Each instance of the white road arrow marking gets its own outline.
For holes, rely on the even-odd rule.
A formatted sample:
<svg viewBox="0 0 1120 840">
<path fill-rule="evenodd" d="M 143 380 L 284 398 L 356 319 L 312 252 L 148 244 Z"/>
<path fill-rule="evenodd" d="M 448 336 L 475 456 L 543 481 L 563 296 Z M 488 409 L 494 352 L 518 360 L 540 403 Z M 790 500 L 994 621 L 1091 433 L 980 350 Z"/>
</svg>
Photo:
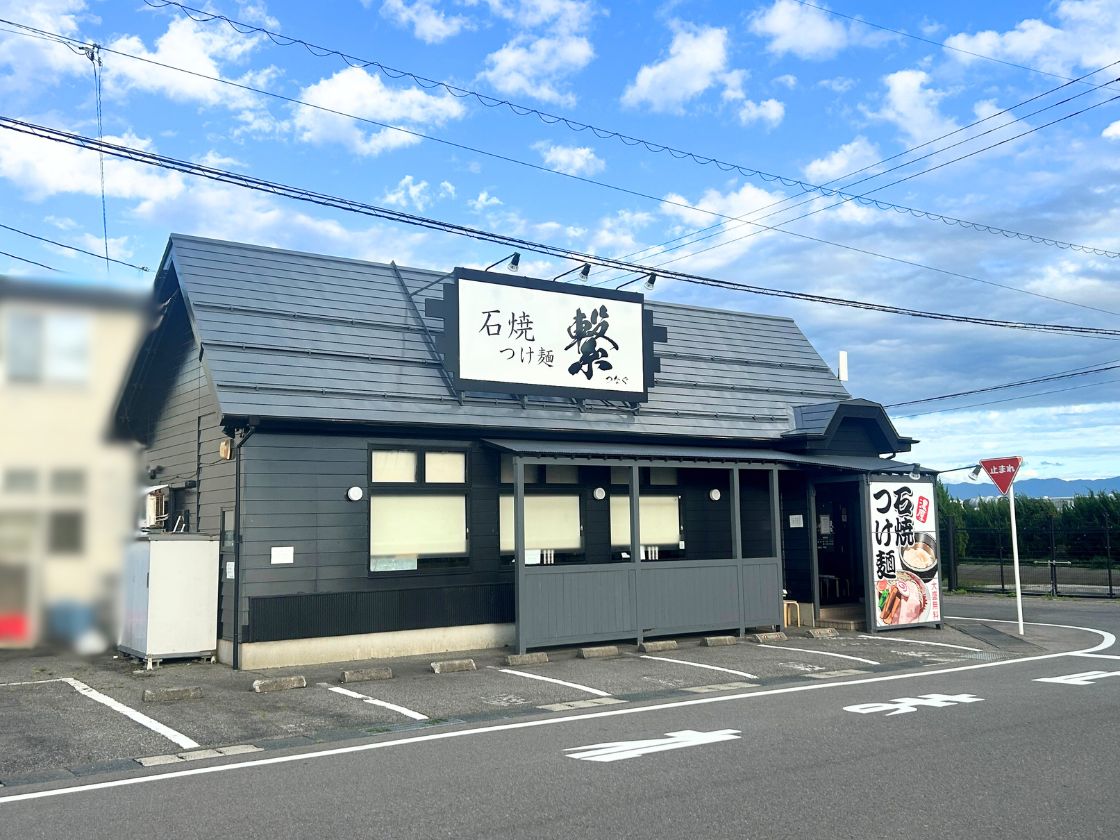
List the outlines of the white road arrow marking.
<svg viewBox="0 0 1120 840">
<path fill-rule="evenodd" d="M 860 704 L 844 707 L 844 710 L 861 714 L 884 712 L 889 716 L 914 712 L 919 707 L 929 707 L 940 708 L 965 703 L 982 702 L 983 699 L 970 694 L 947 695 L 934 693 L 913 697 L 898 698 L 888 702 L 870 703 Z"/>
<path fill-rule="evenodd" d="M 638 757 L 646 754 L 694 746 L 738 739 L 741 731 L 728 729 L 709 732 L 701 732 L 690 730 L 666 733 L 665 738 L 630 741 L 611 742 L 567 749 L 568 757 L 597 762 L 610 762 Z"/>
<path fill-rule="evenodd" d="M 1044 678 L 1040 678 L 1033 681 L 1060 684 L 1086 686 L 1093 685 L 1095 681 L 1110 677 L 1120 677 L 1120 671 L 1110 672 L 1096 670 L 1056 677 Z"/>
</svg>

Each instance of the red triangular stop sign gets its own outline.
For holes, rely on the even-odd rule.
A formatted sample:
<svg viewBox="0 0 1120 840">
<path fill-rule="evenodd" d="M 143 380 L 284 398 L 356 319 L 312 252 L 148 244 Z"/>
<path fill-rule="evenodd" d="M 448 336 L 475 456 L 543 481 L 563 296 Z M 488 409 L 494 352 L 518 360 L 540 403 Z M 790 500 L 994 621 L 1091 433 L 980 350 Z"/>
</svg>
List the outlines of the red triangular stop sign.
<svg viewBox="0 0 1120 840">
<path fill-rule="evenodd" d="M 985 472 L 997 486 L 1002 494 L 1006 495 L 1022 463 L 1022 458 L 1017 456 L 999 458 L 981 459 L 979 463 Z"/>
</svg>

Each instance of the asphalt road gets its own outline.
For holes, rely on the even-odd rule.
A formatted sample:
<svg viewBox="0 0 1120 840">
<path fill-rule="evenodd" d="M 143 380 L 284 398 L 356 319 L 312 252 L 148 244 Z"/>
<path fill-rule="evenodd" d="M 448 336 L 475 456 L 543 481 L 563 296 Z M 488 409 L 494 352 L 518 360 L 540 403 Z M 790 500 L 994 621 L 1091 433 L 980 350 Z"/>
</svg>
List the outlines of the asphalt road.
<svg viewBox="0 0 1120 840">
<path fill-rule="evenodd" d="M 1096 630 L 1028 627 L 1028 635 L 1046 643 L 1015 658 L 917 665 L 908 669 L 694 696 L 386 735 L 338 744 L 103 777 L 85 786 L 69 783 L 0 790 L 0 825 L 6 838 L 232 837 L 543 838 L 801 838 L 814 835 L 839 838 L 1112 838 L 1117 836 L 1116 714 L 1120 704 L 1120 651 L 1120 609 L 1113 603 L 1028 601 L 1027 620 Z M 1014 619 L 1012 600 L 954 599 L 950 614 Z M 1037 681 L 1088 673 L 1077 683 Z M 1008 632 L 1012 627 L 982 621 L 977 628 Z"/>
</svg>

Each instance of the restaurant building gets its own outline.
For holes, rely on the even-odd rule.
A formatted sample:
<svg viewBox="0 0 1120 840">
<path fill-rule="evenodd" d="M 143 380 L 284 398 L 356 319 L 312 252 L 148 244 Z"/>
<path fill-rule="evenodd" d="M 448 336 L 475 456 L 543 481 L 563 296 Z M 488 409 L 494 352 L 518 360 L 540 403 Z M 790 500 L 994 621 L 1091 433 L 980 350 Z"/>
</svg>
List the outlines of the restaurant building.
<svg viewBox="0 0 1120 840">
<path fill-rule="evenodd" d="M 248 668 L 506 646 L 530 648 L 784 624 L 783 592 L 810 617 L 836 602 L 856 605 L 874 628 L 901 575 L 901 550 L 916 542 L 911 531 L 934 530 L 930 476 L 894 458 L 914 442 L 898 434 L 881 405 L 852 397 L 791 320 L 653 301 L 636 292 L 458 268 L 445 273 L 176 235 L 170 239 L 154 288 L 160 317 L 138 353 L 116 411 L 116 434 L 141 441 L 159 527 L 221 536 L 219 603 L 215 606 L 221 661 Z M 935 583 L 927 582 L 909 614 L 885 612 L 886 624 L 939 622 Z M 893 521 L 899 553 L 886 565 L 880 518 L 908 515 Z"/>
</svg>

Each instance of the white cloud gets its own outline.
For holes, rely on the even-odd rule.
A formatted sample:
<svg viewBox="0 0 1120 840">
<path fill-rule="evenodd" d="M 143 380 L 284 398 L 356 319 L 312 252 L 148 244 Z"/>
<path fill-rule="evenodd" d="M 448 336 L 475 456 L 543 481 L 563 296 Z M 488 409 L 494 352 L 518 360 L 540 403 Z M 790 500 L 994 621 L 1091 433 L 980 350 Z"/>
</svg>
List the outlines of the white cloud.
<svg viewBox="0 0 1120 840">
<path fill-rule="evenodd" d="M 785 87 L 792 90 L 796 88 L 798 83 L 797 77 L 791 74 L 784 74 L 772 79 L 774 83 Z"/>
<path fill-rule="evenodd" d="M 414 0 L 410 3 L 405 0 L 383 0 L 381 7 L 381 14 L 403 27 L 411 27 L 416 38 L 430 44 L 439 43 L 457 35 L 463 30 L 473 28 L 469 19 L 460 15 L 446 15 L 433 0 Z"/>
<path fill-rule="evenodd" d="M 1057 25 L 1034 19 L 1023 19 L 1014 28 L 1001 33 L 989 30 L 973 34 L 961 33 L 945 39 L 945 45 L 982 55 L 1030 65 L 1046 71 L 1066 75 L 1078 68 L 1087 69 L 1102 67 L 1116 60 L 1116 46 L 1120 41 L 1120 5 L 1113 0 L 1063 0 L 1052 7 Z M 947 55 L 962 63 L 969 64 L 978 59 L 963 53 L 951 51 Z"/>
<path fill-rule="evenodd" d="M 824 79 L 818 82 L 818 86 L 831 90 L 836 93 L 845 93 L 853 88 L 856 81 L 848 77 L 840 76 L 828 79 Z"/>
<path fill-rule="evenodd" d="M 124 260 L 130 260 L 134 255 L 134 251 L 129 245 L 130 236 L 108 237 L 108 254 L 111 259 Z M 78 244 L 88 250 L 100 255 L 105 253 L 105 240 L 101 237 L 88 233 L 83 233 L 78 240 Z M 69 252 L 72 256 L 75 252 Z"/>
<path fill-rule="evenodd" d="M 445 197 L 454 199 L 456 196 L 456 188 L 451 182 L 444 180 L 439 184 L 439 194 L 441 198 Z"/>
<path fill-rule="evenodd" d="M 847 29 L 824 12 L 798 3 L 793 0 L 777 0 L 770 8 L 754 13 L 751 18 L 750 28 L 755 34 L 769 39 L 766 50 L 779 56 L 789 53 L 803 59 L 825 59 L 833 57 L 849 44 L 849 34 Z"/>
<path fill-rule="evenodd" d="M 1120 120 L 1112 123 L 1104 129 L 1101 136 L 1106 139 L 1113 140 L 1120 140 Z"/>
<path fill-rule="evenodd" d="M 542 141 L 534 144 L 533 148 L 541 154 L 544 164 L 549 167 L 569 175 L 588 176 L 597 174 L 605 168 L 605 162 L 595 154 L 593 149 L 589 147 L 579 147 L 556 145 Z"/>
<path fill-rule="evenodd" d="M 360 68 L 348 68 L 302 90 L 300 98 L 312 104 L 345 112 L 363 118 L 383 122 L 422 125 L 438 125 L 465 115 L 464 105 L 449 95 L 433 95 L 416 88 L 389 88 L 377 77 Z M 293 121 L 299 140 L 316 144 L 340 143 L 359 154 L 375 156 L 385 151 L 418 143 L 421 138 L 388 128 L 366 132 L 357 121 L 347 117 L 297 105 Z"/>
<path fill-rule="evenodd" d="M 476 212 L 482 212 L 492 207 L 495 207 L 503 203 L 500 199 L 495 196 L 491 196 L 488 191 L 481 191 L 477 198 L 468 200 L 468 205 Z"/>
<path fill-rule="evenodd" d="M 487 4 L 494 15 L 514 23 L 521 31 L 499 49 L 486 57 L 486 68 L 478 75 L 499 91 L 511 96 L 524 96 L 568 107 L 575 106 L 576 96 L 564 86 L 568 78 L 588 65 L 596 55 L 587 33 L 594 11 L 590 3 L 577 0 L 521 0 L 515 3 L 504 0 L 487 0 Z M 536 28 L 544 30 L 536 33 L 529 31 Z"/>
<path fill-rule="evenodd" d="M 774 99 L 767 99 L 757 103 L 751 100 L 745 101 L 739 111 L 738 118 L 743 125 L 748 125 L 758 122 L 763 123 L 768 129 L 772 129 L 782 122 L 785 112 L 784 104 Z"/>
<path fill-rule="evenodd" d="M 427 181 L 416 182 L 412 175 L 407 175 L 398 182 L 394 189 L 387 191 L 381 200 L 386 204 L 392 206 L 406 207 L 410 205 L 419 211 L 423 211 L 431 202 L 431 196 L 429 190 L 429 185 Z"/>
<path fill-rule="evenodd" d="M 122 58 L 107 60 L 104 67 L 105 92 L 107 96 L 124 97 L 136 91 L 161 95 L 180 102 L 197 102 L 207 106 L 222 106 L 234 109 L 260 110 L 263 106 L 259 99 L 248 92 L 194 75 L 162 68 L 149 61 L 187 69 L 202 75 L 218 78 L 233 78 L 223 71 L 223 67 L 243 62 L 262 42 L 262 36 L 244 36 L 226 27 L 202 24 L 185 17 L 176 17 L 168 26 L 167 30 L 156 39 L 153 50 L 148 49 L 141 38 L 135 35 L 122 36 L 111 41 L 107 47 L 148 60 L 143 62 Z M 272 80 L 277 72 L 273 67 L 253 72 L 238 81 L 259 87 Z"/>
<path fill-rule="evenodd" d="M 624 89 L 622 104 L 629 107 L 647 106 L 655 112 L 681 112 L 685 104 L 726 78 L 730 98 L 736 98 L 736 93 L 741 94 L 742 74 L 727 75 L 728 53 L 728 34 L 726 29 L 717 27 L 702 27 L 676 22 L 668 56 L 659 61 L 641 66 L 633 82 Z"/>
<path fill-rule="evenodd" d="M 725 101 L 740 101 L 746 98 L 743 88 L 744 83 L 749 76 L 749 72 L 743 69 L 736 69 L 723 74 L 721 80 L 724 87 L 720 97 Z"/>
<path fill-rule="evenodd" d="M 880 156 L 877 146 L 861 135 L 825 156 L 812 161 L 804 168 L 804 177 L 812 183 L 821 184 L 838 178 L 843 175 L 862 168 L 878 160 Z"/>
<path fill-rule="evenodd" d="M 68 217 L 60 217 L 52 215 L 47 215 L 44 219 L 44 221 L 61 230 L 66 231 L 73 230 L 79 227 L 78 223 L 74 220 Z"/>
<path fill-rule="evenodd" d="M 97 155 L 89 151 L 66 145 L 44 141 L 27 135 L 13 134 L 0 143 L 0 176 L 14 182 L 32 200 L 41 200 L 53 195 L 73 193 L 100 196 L 101 182 Z M 164 173 L 143 164 L 105 156 L 105 187 L 107 196 L 119 198 L 141 198 L 158 193 L 177 194 L 182 191 L 184 179 L 179 173 Z M 150 141 L 129 133 L 122 136 L 106 136 L 104 141 L 147 151 L 154 150 Z"/>
<path fill-rule="evenodd" d="M 0 91 L 17 91 L 23 93 L 32 93 L 44 87 L 52 86 L 66 76 L 89 75 L 90 69 L 89 62 L 63 45 L 11 32 L 4 30 L 0 31 L 0 70 L 7 71 L 0 76 Z M 30 3 L 25 0 L 0 0 L 0 16 L 43 30 L 77 38 L 81 36 L 79 22 L 86 4 L 83 0 L 38 0 Z"/>
<path fill-rule="evenodd" d="M 196 161 L 206 167 L 229 169 L 249 169 L 248 165 L 238 159 L 224 155 L 214 150 L 210 150 Z"/>
<path fill-rule="evenodd" d="M 929 74 L 920 70 L 902 70 L 884 77 L 887 90 L 881 110 L 867 115 L 894 124 L 911 144 L 920 143 L 955 130 L 959 127 L 954 120 L 941 114 L 938 105 L 947 93 L 927 86 L 930 80 Z"/>
<path fill-rule="evenodd" d="M 651 213 L 619 210 L 614 215 L 601 219 L 598 227 L 593 234 L 588 249 L 590 253 L 617 255 L 633 252 L 640 247 L 636 238 L 638 231 L 648 226 L 654 219 Z"/>
</svg>

